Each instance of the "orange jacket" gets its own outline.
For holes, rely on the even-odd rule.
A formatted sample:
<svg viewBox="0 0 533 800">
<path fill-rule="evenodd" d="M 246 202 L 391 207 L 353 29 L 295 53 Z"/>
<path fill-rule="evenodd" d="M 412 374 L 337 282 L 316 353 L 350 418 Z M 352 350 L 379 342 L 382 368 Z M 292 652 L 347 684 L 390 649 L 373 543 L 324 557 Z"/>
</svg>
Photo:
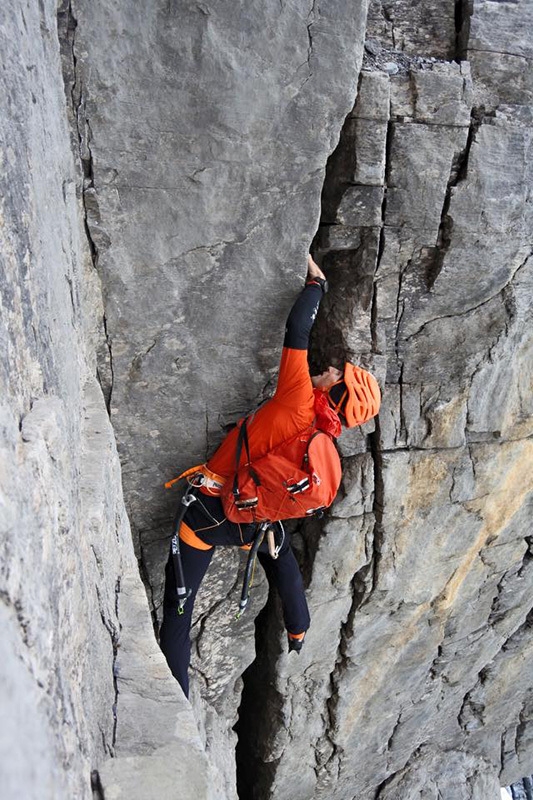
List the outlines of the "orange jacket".
<svg viewBox="0 0 533 800">
<path fill-rule="evenodd" d="M 312 423 L 314 416 L 314 398 L 307 358 L 307 350 L 283 347 L 276 391 L 272 399 L 259 408 L 252 417 L 248 425 L 248 434 L 251 458 L 256 460 Z M 235 427 L 227 436 L 207 464 L 210 470 L 223 477 L 227 477 L 235 471 L 236 445 L 239 427 Z"/>
<path fill-rule="evenodd" d="M 251 460 L 257 460 L 275 447 L 303 430 L 312 423 L 315 417 L 313 388 L 309 371 L 307 356 L 309 337 L 322 297 L 322 288 L 311 280 L 299 295 L 288 317 L 276 391 L 272 399 L 259 408 L 249 420 L 248 433 Z M 207 464 L 210 470 L 222 477 L 227 477 L 235 471 L 236 448 L 238 427 L 231 431 Z"/>
</svg>

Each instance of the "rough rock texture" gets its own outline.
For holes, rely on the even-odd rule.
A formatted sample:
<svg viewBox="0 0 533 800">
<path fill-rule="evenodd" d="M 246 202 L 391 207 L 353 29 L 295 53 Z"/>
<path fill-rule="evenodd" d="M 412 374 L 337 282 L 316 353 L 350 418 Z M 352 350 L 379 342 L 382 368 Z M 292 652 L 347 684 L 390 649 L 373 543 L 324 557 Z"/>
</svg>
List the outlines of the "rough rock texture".
<svg viewBox="0 0 533 800">
<path fill-rule="evenodd" d="M 262 399 L 264 388 L 276 371 L 286 313 L 300 284 L 306 252 L 319 219 L 319 201 L 325 166 L 354 97 L 362 53 L 366 9 L 364 3 L 338 0 L 320 8 L 315 2 L 256 2 L 234 7 L 221 0 L 207 3 L 127 2 L 115 5 L 77 0 L 72 6 L 74 82 L 79 95 L 77 122 L 87 166 L 85 201 L 88 225 L 103 286 L 109 352 L 99 367 L 119 445 L 126 495 L 140 555 L 156 606 L 160 603 L 163 569 L 176 496 L 164 496 L 163 483 L 186 467 L 204 460 L 224 435 L 225 427 Z M 240 553 L 222 553 L 212 567 L 195 629 L 198 683 L 209 706 L 201 714 L 213 759 L 222 742 L 220 758 L 235 784 L 232 727 L 236 720 L 243 671 L 253 659 L 253 614 L 233 622 Z M 264 582 L 254 590 L 254 607 L 259 609 L 265 600 Z"/>
<path fill-rule="evenodd" d="M 533 796 L 533 776 L 529 776 L 509 787 L 510 792 L 512 796 L 512 800 L 530 800 Z"/>
<path fill-rule="evenodd" d="M 311 561 L 309 589 L 314 621 L 300 663 L 280 662 L 275 645 L 265 645 L 246 682 L 244 712 L 252 718 L 266 674 L 278 673 L 265 702 L 275 708 L 242 752 L 243 796 L 357 798 L 373 793 L 374 797 L 496 797 L 498 782 L 506 783 L 531 770 L 531 592 L 533 577 L 530 519 L 532 502 L 532 217 L 531 107 L 516 104 L 515 86 L 499 85 L 499 105 L 485 105 L 495 70 L 472 53 L 473 83 L 468 64 L 438 62 L 439 47 L 413 58 L 411 46 L 396 54 L 373 31 L 353 113 L 347 118 L 339 146 L 330 160 L 324 193 L 322 222 L 316 241 L 332 286 L 315 339 L 318 360 L 327 353 L 355 355 L 385 378 L 384 406 L 367 452 L 362 440 L 344 441 L 346 497 L 336 504 Z M 490 29 L 495 64 L 500 63 L 498 36 L 518 38 L 530 5 L 475 4 L 469 31 L 487 30 L 486 9 L 505 8 L 506 30 Z"/>
<path fill-rule="evenodd" d="M 234 10 L 226 3 L 166 2 L 124 2 L 118 6 L 77 0 L 72 6 L 77 25 L 73 41 L 77 87 L 81 91 L 78 123 L 91 171 L 92 184 L 85 193 L 89 227 L 103 281 L 112 373 L 108 391 L 111 415 L 117 432 L 129 507 L 143 548 L 168 531 L 161 527 L 162 508 L 168 517 L 173 500 L 162 496 L 161 484 L 178 470 L 203 459 L 222 438 L 225 427 L 261 398 L 263 387 L 275 370 L 285 315 L 294 295 L 311 236 L 319 218 L 319 197 L 326 160 L 336 144 L 343 119 L 353 99 L 361 57 L 365 14 L 364 4 L 335 1 L 320 9 L 313 3 L 256 2 Z"/>
<path fill-rule="evenodd" d="M 317 327 L 312 358 L 320 365 L 347 355 L 374 369 L 386 388 L 379 424 L 343 436 L 344 491 L 322 531 L 315 524 L 294 534 L 309 586 L 314 621 L 302 657 L 288 659 L 282 648 L 276 598 L 272 598 L 257 624 L 257 660 L 246 674 L 237 732 L 240 796 L 292 798 L 415 795 L 430 773 L 435 794 L 479 797 L 530 770 L 530 675 L 522 666 L 530 650 L 531 551 L 527 521 L 531 503 L 531 178 L 531 118 L 526 69 L 530 4 L 383 2 L 370 5 L 363 73 L 359 74 L 365 9 L 343 4 L 262 3 L 234 16 L 223 3 L 148 5 L 140 15 L 130 3 L 113 10 L 77 2 L 74 48 L 81 102 L 78 123 L 90 165 L 86 199 L 88 222 L 104 287 L 111 374 L 106 387 L 124 468 L 126 494 L 155 608 L 159 601 L 172 502 L 158 490 L 165 477 L 211 453 L 229 423 L 263 397 L 275 370 L 282 324 L 315 223 L 322 169 L 350 100 L 357 98 L 329 164 L 315 245 L 333 286 Z M 196 705 L 213 758 L 227 767 L 242 670 L 252 659 L 250 618 L 244 631 L 228 623 L 238 578 L 236 553 L 221 552 L 204 590 L 195 631 Z M 122 47 L 108 45 L 118 34 Z"/>
<path fill-rule="evenodd" d="M 52 2 L 41 12 L 21 2 L 5 21 L 10 123 L 2 150 L 7 186 L 3 211 L 7 268 L 2 290 L 7 360 L 3 364 L 2 446 L 16 474 L 3 468 L 2 616 L 6 618 L 2 682 L 12 710 L 0 742 L 10 747 L 8 787 L 25 779 L 29 797 L 88 796 L 90 768 L 107 798 L 210 796 L 286 800 L 489 798 L 533 769 L 532 603 L 533 315 L 531 2 L 388 0 L 365 2 L 272 0 L 255 3 L 77 0 L 58 9 L 72 139 L 84 173 L 76 178 L 69 154 Z M 158 611 L 174 498 L 163 495 L 162 482 L 211 453 L 233 420 L 267 395 L 275 375 L 285 315 L 297 291 L 312 237 L 332 286 L 315 328 L 312 358 L 317 367 L 348 356 L 374 370 L 385 390 L 380 420 L 340 437 L 345 482 L 328 519 L 294 526 L 293 538 L 306 580 L 313 621 L 301 657 L 287 657 L 275 594 L 254 622 L 268 590 L 260 576 L 247 617 L 232 621 L 240 576 L 238 552 L 218 552 L 197 606 L 192 699 L 200 731 L 156 648 L 134 564 L 107 417 L 93 375 L 98 350 L 98 375 L 116 433 L 134 539 L 155 617 Z M 35 750 L 35 772 L 28 772 L 24 756 L 28 740 Z M 85 219 L 80 223 L 74 192 L 78 185 Z M 103 312 L 100 301 L 93 263 L 103 284 Z"/>
<path fill-rule="evenodd" d="M 122 496 L 119 463 L 112 429 L 96 374 L 96 353 L 102 304 L 100 284 L 89 253 L 76 189 L 79 183 L 71 153 L 61 67 L 55 3 L 15 3 L 0 14 L 3 68 L 1 82 L 0 160 L 2 165 L 0 313 L 0 610 L 1 626 L 0 685 L 2 717 L 0 736 L 0 781 L 2 797 L 29 800 L 89 798 L 106 783 L 106 798 L 153 798 L 143 787 L 160 760 L 180 762 L 187 790 L 180 788 L 179 797 L 220 798 L 224 790 L 210 768 L 188 703 L 171 677 L 155 641 Z M 163 796 L 178 797 L 173 787 Z M 132 779 L 142 772 L 133 789 Z"/>
</svg>

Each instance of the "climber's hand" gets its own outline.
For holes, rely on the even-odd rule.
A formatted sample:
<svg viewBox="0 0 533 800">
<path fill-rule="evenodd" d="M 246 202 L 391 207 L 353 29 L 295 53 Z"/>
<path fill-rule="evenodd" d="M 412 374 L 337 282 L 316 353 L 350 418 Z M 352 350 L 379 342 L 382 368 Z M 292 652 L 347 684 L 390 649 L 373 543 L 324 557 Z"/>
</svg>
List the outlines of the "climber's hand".
<svg viewBox="0 0 533 800">
<path fill-rule="evenodd" d="M 308 266 L 307 279 L 309 280 L 315 278 L 325 279 L 325 275 L 320 268 L 316 263 L 311 255 L 309 253 L 307 265 Z"/>
</svg>

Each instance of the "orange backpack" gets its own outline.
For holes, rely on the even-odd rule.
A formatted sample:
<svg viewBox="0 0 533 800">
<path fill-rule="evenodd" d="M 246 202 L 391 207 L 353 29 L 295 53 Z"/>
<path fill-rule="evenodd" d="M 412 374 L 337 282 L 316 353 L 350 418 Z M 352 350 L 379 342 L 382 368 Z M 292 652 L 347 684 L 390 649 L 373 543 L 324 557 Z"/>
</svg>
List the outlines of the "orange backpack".
<svg viewBox="0 0 533 800">
<path fill-rule="evenodd" d="M 313 425 L 274 448 L 265 455 L 252 463 L 250 457 L 247 428 L 247 417 L 241 422 L 236 451 L 236 471 L 226 481 L 220 495 L 226 516 L 230 521 L 244 523 L 281 520 L 304 517 L 320 512 L 331 505 L 337 493 L 342 475 L 340 459 L 331 437 Z M 245 464 L 240 464 L 243 446 L 246 452 Z"/>
</svg>

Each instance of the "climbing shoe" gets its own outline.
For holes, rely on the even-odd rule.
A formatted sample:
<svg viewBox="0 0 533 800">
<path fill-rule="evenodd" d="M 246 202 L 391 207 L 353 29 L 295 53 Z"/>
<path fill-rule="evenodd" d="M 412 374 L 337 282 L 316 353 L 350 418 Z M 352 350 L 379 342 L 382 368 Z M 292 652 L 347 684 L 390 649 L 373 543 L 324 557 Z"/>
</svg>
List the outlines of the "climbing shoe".
<svg viewBox="0 0 533 800">
<path fill-rule="evenodd" d="M 299 654 L 303 646 L 305 636 L 305 632 L 298 634 L 294 634 L 288 633 L 288 652 L 295 652 Z"/>
</svg>

